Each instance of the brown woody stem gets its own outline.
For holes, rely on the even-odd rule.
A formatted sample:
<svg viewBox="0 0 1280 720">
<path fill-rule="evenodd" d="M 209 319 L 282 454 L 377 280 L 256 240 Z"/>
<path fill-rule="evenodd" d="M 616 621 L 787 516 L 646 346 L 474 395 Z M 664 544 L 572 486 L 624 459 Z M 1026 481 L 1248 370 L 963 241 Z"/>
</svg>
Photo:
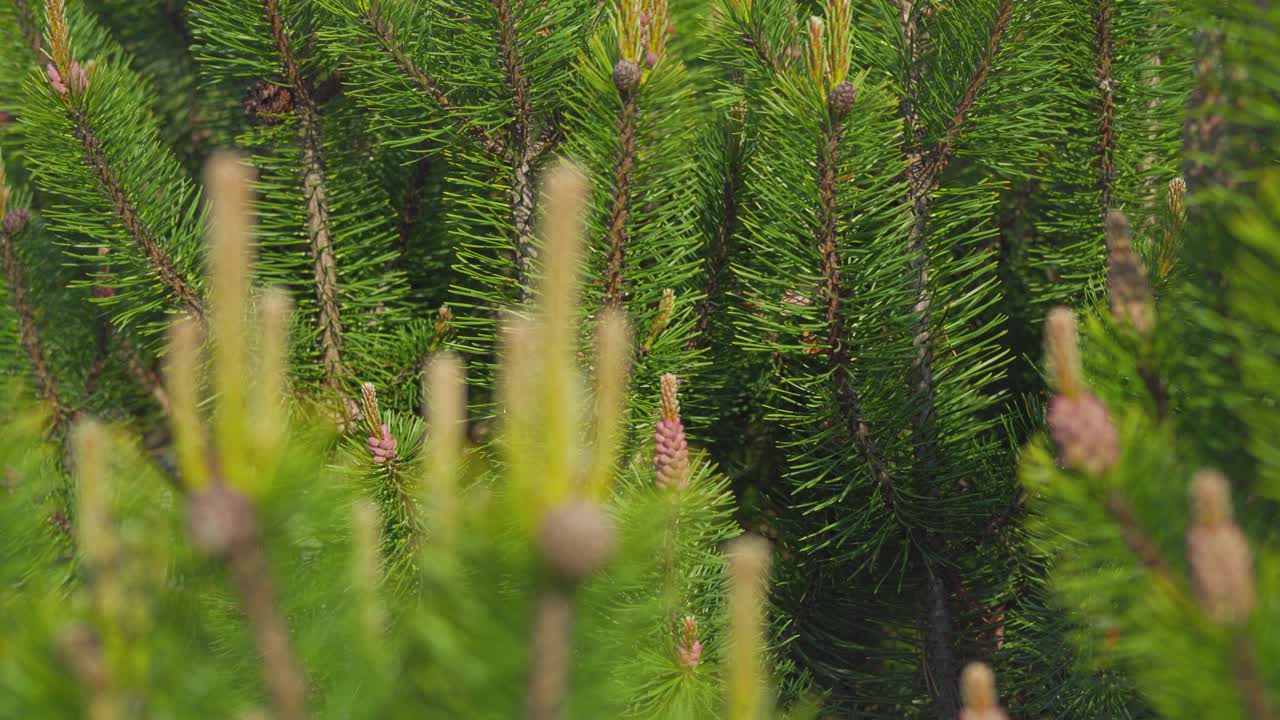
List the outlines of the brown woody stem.
<svg viewBox="0 0 1280 720">
<path fill-rule="evenodd" d="M 233 581 L 239 594 L 257 646 L 262 658 L 263 679 L 271 698 L 272 705 L 279 720 L 306 720 L 306 684 L 292 651 L 287 623 L 277 604 L 276 593 L 266 556 L 256 532 L 252 539 L 234 544 L 229 550 L 227 560 Z"/>
<path fill-rule="evenodd" d="M 115 214 L 162 284 L 186 312 L 202 322 L 204 317 L 203 304 L 194 287 L 177 269 L 173 259 L 161 245 L 152 229 L 143 223 L 110 163 L 102 144 L 93 128 L 83 107 L 75 107 L 70 112 L 76 138 L 80 141 L 87 163 L 109 197 Z"/>
<path fill-rule="evenodd" d="M 718 301 L 721 295 L 721 278 L 729 262 L 730 246 L 737 231 L 738 214 L 737 197 L 742 185 L 742 150 L 741 133 L 745 117 L 745 105 L 740 103 L 734 107 L 731 126 L 726 136 L 726 154 L 728 161 L 721 184 L 720 221 L 717 225 L 715 240 L 706 262 L 703 297 L 696 307 L 694 328 L 685 349 L 695 349 L 708 340 L 706 336 Z"/>
<path fill-rule="evenodd" d="M 623 273 L 628 235 L 627 221 L 629 217 L 631 185 L 636 153 L 636 94 L 632 92 L 624 94 L 618 117 L 619 149 L 614 162 L 614 180 L 607 235 L 608 250 L 604 288 L 604 298 L 606 306 L 621 307 L 624 297 L 624 280 Z"/>
<path fill-rule="evenodd" d="M 295 97 L 294 110 L 299 122 L 302 157 L 303 185 L 306 206 L 307 228 L 312 253 L 314 286 L 318 307 L 317 323 L 320 331 L 320 344 L 325 382 L 332 389 L 339 389 L 346 372 L 342 356 L 343 330 L 337 298 L 338 292 L 336 261 L 330 225 L 321 132 L 318 109 L 301 75 L 297 59 L 292 49 L 278 0 L 264 0 L 264 6 L 285 75 Z"/>
<path fill-rule="evenodd" d="M 512 101 L 513 118 L 508 127 L 508 152 L 512 162 L 511 197 L 511 213 L 515 234 L 517 277 L 521 300 L 526 300 L 535 257 L 533 213 L 536 201 L 533 174 L 533 163 L 536 158 L 531 137 L 533 120 L 528 84 L 519 52 L 517 21 L 509 0 L 493 0 L 497 21 L 500 59 Z"/>
<path fill-rule="evenodd" d="M 1103 216 L 1114 207 L 1115 107 L 1112 67 L 1114 47 L 1112 36 L 1112 0 L 1097 0 L 1095 15 L 1095 49 L 1097 56 L 1097 78 L 1099 90 L 1098 120 L 1099 138 L 1099 180 L 1101 192 L 1101 212 Z"/>
</svg>

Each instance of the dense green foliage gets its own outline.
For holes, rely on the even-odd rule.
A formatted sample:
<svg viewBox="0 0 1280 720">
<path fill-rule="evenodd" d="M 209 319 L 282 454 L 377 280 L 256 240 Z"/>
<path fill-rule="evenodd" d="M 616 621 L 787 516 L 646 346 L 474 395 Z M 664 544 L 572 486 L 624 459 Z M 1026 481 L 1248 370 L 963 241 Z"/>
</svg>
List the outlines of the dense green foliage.
<svg viewBox="0 0 1280 720">
<path fill-rule="evenodd" d="M 1273 640 L 1280 421 L 1280 178 L 1276 177 L 1280 14 L 1253 0 L 49 0 L 6 0 L 0 7 L 1 370 L 15 382 L 0 431 L 5 475 L 0 716 L 99 717 L 235 715 L 262 705 L 282 720 L 300 718 L 266 648 L 251 577 L 270 578 L 312 714 L 325 717 L 544 717 L 537 708 L 543 603 L 572 597 L 573 679 L 564 710 L 573 717 L 721 717 L 746 720 L 767 683 L 787 708 L 815 704 L 832 717 L 945 719 L 982 710 L 961 670 L 974 659 L 994 666 L 1008 712 L 1019 717 L 1271 717 L 1280 648 Z M 1206 522 L 1185 488 L 1206 467 L 1230 478 L 1239 526 L 1256 559 L 1257 604 L 1249 618 L 1219 618 L 1196 563 Z M 745 528 L 771 540 L 769 683 L 729 641 L 723 543 Z M 608 511 L 618 534 L 613 561 L 571 593 L 553 580 L 537 537 L 554 510 L 573 498 Z M 210 477 L 248 499 L 272 573 L 249 573 L 177 520 L 200 513 Z M 466 373 L 465 431 L 445 431 L 421 379 L 455 357 Z M 205 184 L 199 173 L 215 148 L 235 148 L 254 170 L 248 196 L 240 186 Z M 581 214 L 565 205 L 542 182 L 564 158 L 588 178 Z M 1065 304 L 1081 318 L 1079 372 L 1061 312 L 1043 364 L 1045 314 Z M 101 482 L 111 523 L 84 522 L 85 482 Z M 252 266 L 218 256 L 238 227 L 251 236 Z"/>
</svg>

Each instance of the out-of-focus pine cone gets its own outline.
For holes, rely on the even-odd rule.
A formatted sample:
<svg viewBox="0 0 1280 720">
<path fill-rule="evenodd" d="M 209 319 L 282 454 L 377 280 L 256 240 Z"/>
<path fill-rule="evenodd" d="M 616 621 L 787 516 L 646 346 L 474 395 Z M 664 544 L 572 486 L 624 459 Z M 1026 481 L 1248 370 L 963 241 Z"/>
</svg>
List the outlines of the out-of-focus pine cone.
<svg viewBox="0 0 1280 720">
<path fill-rule="evenodd" d="M 604 566 L 613 553 L 616 541 L 616 534 L 612 521 L 603 509 L 591 503 L 576 501 L 552 509 L 545 516 L 537 541 L 545 564 L 557 578 L 572 583 L 581 582 Z"/>
<path fill-rule="evenodd" d="M 1106 407 L 1098 398 L 1087 392 L 1082 392 L 1074 396 L 1057 395 L 1050 400 L 1047 418 L 1050 434 L 1059 452 L 1059 460 L 1064 467 L 1093 474 L 1101 474 L 1115 465 L 1119 452 L 1119 440 L 1117 430 L 1109 415 Z"/>
<path fill-rule="evenodd" d="M 252 540 L 257 530 L 252 505 L 244 495 L 220 484 L 211 486 L 191 496 L 188 505 L 188 528 L 193 544 L 210 555 L 221 556 L 236 546 Z"/>
<path fill-rule="evenodd" d="M 1187 534 L 1187 560 L 1192 583 L 1202 608 L 1211 621 L 1223 624 L 1237 624 L 1245 622 L 1253 611 L 1256 600 L 1252 554 L 1247 539 L 1232 517 L 1229 483 L 1221 473 L 1205 469 L 1196 475 L 1191 488 L 1194 505 L 1194 521 Z"/>
</svg>

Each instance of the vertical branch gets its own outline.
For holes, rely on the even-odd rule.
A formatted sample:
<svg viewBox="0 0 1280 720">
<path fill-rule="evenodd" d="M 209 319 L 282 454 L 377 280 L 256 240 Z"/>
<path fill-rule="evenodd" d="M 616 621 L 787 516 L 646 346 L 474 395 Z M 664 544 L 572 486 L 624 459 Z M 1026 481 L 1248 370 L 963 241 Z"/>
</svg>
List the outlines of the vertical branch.
<svg viewBox="0 0 1280 720">
<path fill-rule="evenodd" d="M 904 125 L 904 152 L 906 157 L 907 203 L 912 217 L 907 240 L 910 255 L 909 270 L 915 301 L 912 310 L 916 317 L 914 344 L 916 352 L 909 375 L 916 400 L 912 421 L 915 462 L 914 473 L 919 485 L 935 496 L 940 490 L 935 480 L 942 461 L 936 413 L 937 403 L 934 379 L 933 322 L 931 307 L 929 221 L 940 179 L 954 155 L 955 148 L 991 72 L 1012 13 L 1013 0 L 1002 0 L 997 9 L 989 37 L 940 140 L 930 148 L 923 147 L 927 131 L 920 117 L 918 104 L 923 71 L 921 59 L 924 33 L 920 22 L 927 0 L 899 0 L 904 66 L 902 109 Z M 935 710 L 941 720 L 953 719 L 959 707 L 953 625 L 946 587 L 936 560 L 926 558 L 928 586 L 925 652 Z M 939 548 L 944 539 L 933 533 L 913 539 L 923 548 Z"/>
<path fill-rule="evenodd" d="M 1192 193 L 1211 185 L 1226 185 L 1229 181 L 1221 162 L 1227 156 L 1228 135 L 1226 122 L 1219 109 L 1225 100 L 1220 81 L 1224 37 L 1222 31 L 1202 31 L 1196 36 L 1197 54 L 1194 72 L 1195 78 L 1194 90 L 1189 100 L 1184 128 L 1184 175 L 1187 190 Z M 1207 164 L 1216 160 L 1219 164 L 1215 166 Z"/>
<path fill-rule="evenodd" d="M 694 328 L 685 349 L 694 349 L 708 340 L 705 336 L 709 328 L 716 305 L 720 298 L 722 274 L 727 267 L 732 240 L 737 232 L 738 196 L 742 186 L 742 143 L 741 134 L 745 118 L 745 103 L 739 102 L 734 108 L 726 139 L 726 154 L 728 161 L 722 181 L 719 216 L 714 243 L 708 256 L 704 273 L 704 293 L 695 310 Z"/>
<path fill-rule="evenodd" d="M 1113 9 L 1111 0 L 1097 0 L 1095 15 L 1095 49 L 1097 56 L 1097 78 L 1099 90 L 1098 120 L 1099 126 L 1099 180 L 1101 191 L 1101 216 L 1114 208 L 1115 105 L 1112 72 L 1114 42 L 1111 34 Z"/>
<path fill-rule="evenodd" d="M 65 417 L 65 407 L 57 391 L 53 374 L 48 362 L 41 339 L 34 305 L 27 286 L 16 246 L 16 236 L 26 221 L 26 209 L 13 209 L 4 214 L 3 226 L 0 230 L 0 259 L 11 300 L 18 318 L 19 341 L 26 353 L 38 395 L 48 406 L 52 414 L 55 428 L 60 427 Z M 0 188 L 3 188 L 3 174 L 0 166 Z M 0 203 L 0 214 L 5 211 Z"/>
<path fill-rule="evenodd" d="M 332 243 L 319 112 L 310 91 L 301 75 L 297 59 L 291 47 L 278 0 L 264 0 L 264 7 L 285 75 L 295 99 L 294 110 L 299 121 L 302 156 L 303 187 L 306 207 L 307 227 L 313 261 L 313 278 L 318 308 L 317 324 L 320 330 L 320 342 L 325 385 L 338 390 L 346 373 L 342 356 L 343 330 L 337 298 L 338 292 L 336 258 Z"/>
<path fill-rule="evenodd" d="M 628 234 L 627 224 L 629 216 L 630 194 L 636 150 L 636 130 L 637 108 L 635 87 L 626 88 L 620 81 L 618 69 L 627 63 L 627 69 L 635 68 L 637 80 L 639 71 L 635 64 L 623 59 L 615 68 L 615 79 L 622 97 L 622 103 L 617 119 L 619 138 L 619 148 L 614 161 L 614 179 L 609 217 L 607 241 L 608 248 L 604 289 L 605 304 L 614 307 L 620 307 L 624 298 L 623 271 Z"/>
<path fill-rule="evenodd" d="M 532 165 L 535 158 L 531 144 L 532 113 L 528 85 L 518 48 L 517 18 L 513 15 L 512 0 L 494 0 L 494 9 L 498 24 L 500 58 L 512 101 L 513 117 L 508 126 L 508 151 L 512 163 L 511 214 L 515 235 L 516 262 L 521 301 L 526 299 L 535 257 L 533 213 L 536 199 Z"/>
</svg>

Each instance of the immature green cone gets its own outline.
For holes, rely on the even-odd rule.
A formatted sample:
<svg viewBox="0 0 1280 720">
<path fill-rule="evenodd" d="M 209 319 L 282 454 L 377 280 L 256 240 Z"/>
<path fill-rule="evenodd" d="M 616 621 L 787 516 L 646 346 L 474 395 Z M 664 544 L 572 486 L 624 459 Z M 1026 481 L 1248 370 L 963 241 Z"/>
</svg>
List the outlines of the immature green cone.
<svg viewBox="0 0 1280 720">
<path fill-rule="evenodd" d="M 1193 523 L 1187 533 L 1187 561 L 1192 583 L 1203 610 L 1212 621 L 1222 624 L 1239 624 L 1246 621 L 1254 609 L 1256 597 L 1254 584 L 1252 555 L 1247 539 L 1232 517 L 1230 486 L 1225 476 L 1214 470 L 1200 470 L 1192 481 Z"/>
<path fill-rule="evenodd" d="M 974 662 L 966 666 L 961 676 L 961 691 L 964 703 L 959 716 L 959 720 L 1008 720 L 1008 716 L 998 703 L 994 673 L 985 663 Z"/>
</svg>

